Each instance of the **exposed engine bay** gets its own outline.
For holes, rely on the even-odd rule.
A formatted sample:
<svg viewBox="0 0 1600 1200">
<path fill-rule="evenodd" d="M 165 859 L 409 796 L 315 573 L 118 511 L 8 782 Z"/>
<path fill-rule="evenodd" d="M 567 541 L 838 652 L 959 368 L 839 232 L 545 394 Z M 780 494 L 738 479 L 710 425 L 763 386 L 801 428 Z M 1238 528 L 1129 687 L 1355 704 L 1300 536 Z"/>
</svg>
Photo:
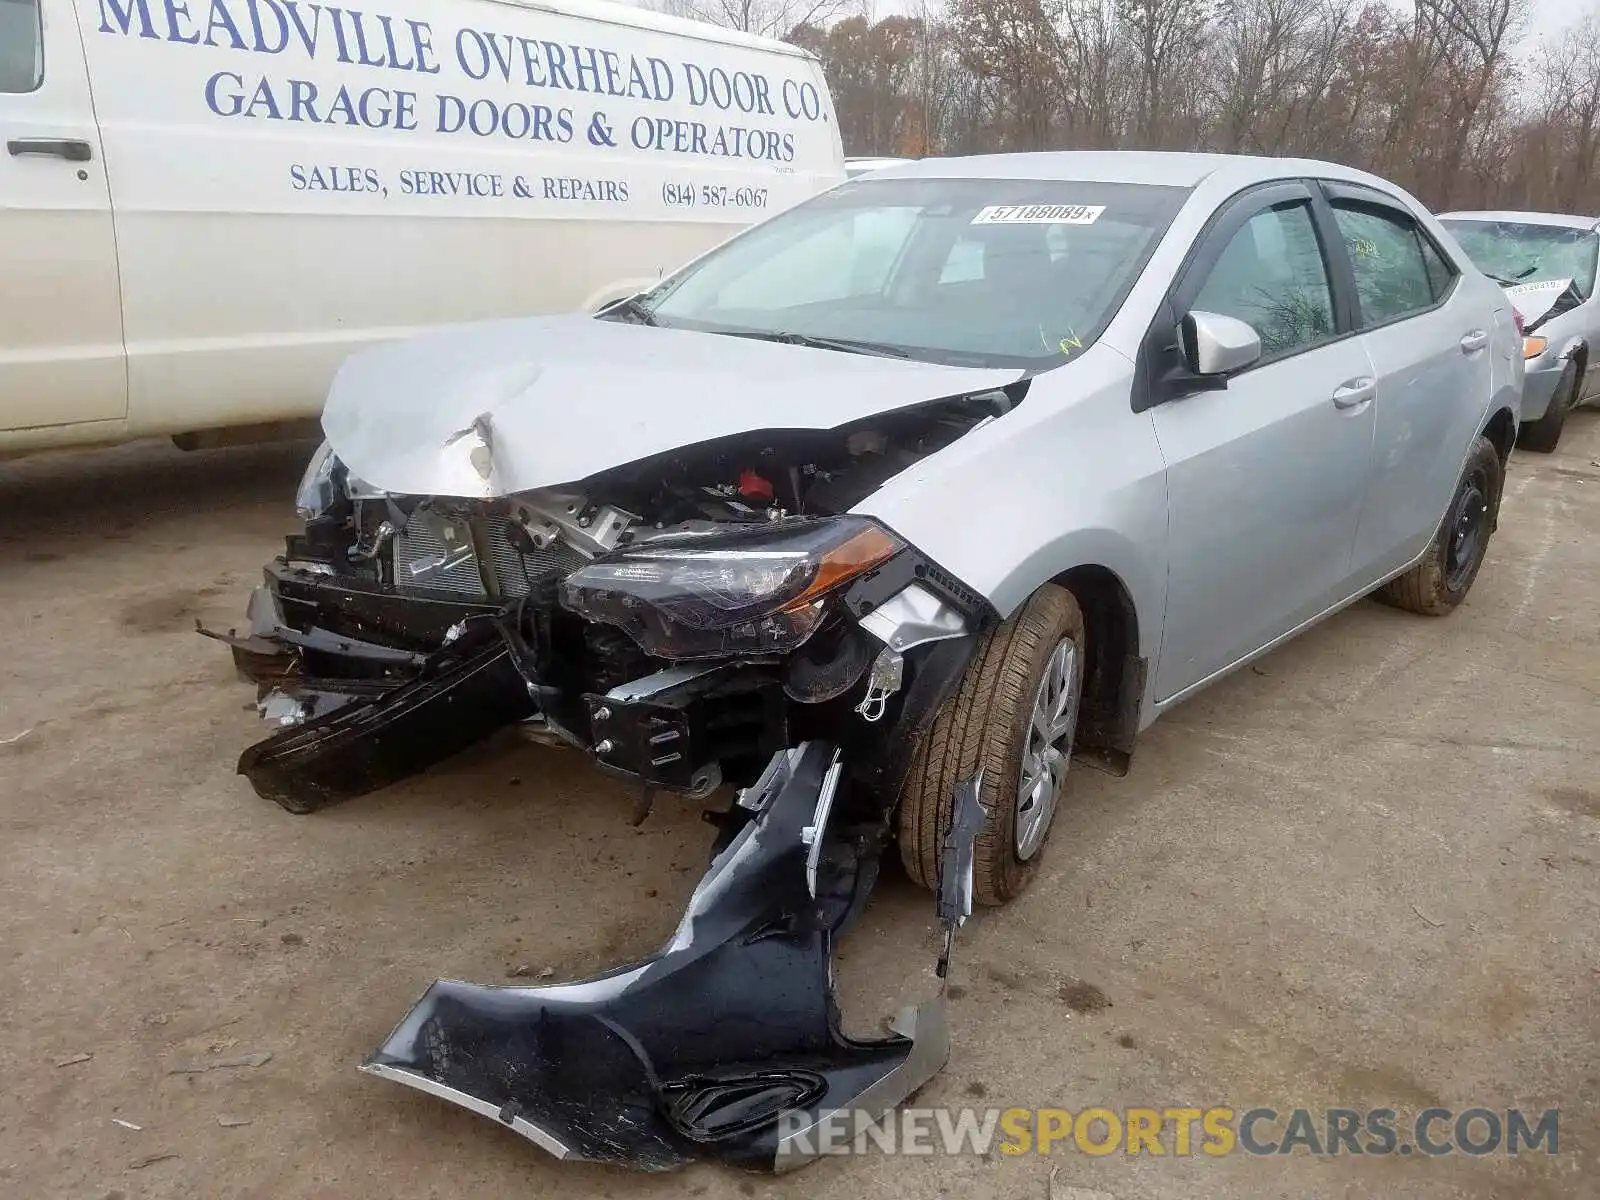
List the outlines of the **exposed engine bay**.
<svg viewBox="0 0 1600 1200">
<path fill-rule="evenodd" d="M 847 515 L 850 507 L 893 477 L 1005 409 L 1011 400 L 1000 392 L 890 413 L 842 430 L 745 434 L 617 468 L 572 486 L 487 499 L 392 496 L 353 478 L 326 449 L 309 472 L 300 503 L 308 519 L 252 599 L 250 633 L 213 634 L 232 644 L 241 670 L 260 684 L 260 706 L 281 732 L 246 752 L 239 766 L 260 792 L 298 813 L 386 785 L 512 723 L 531 737 L 591 750 L 599 767 L 645 787 L 706 797 L 722 782 L 748 782 L 775 751 L 814 735 L 845 745 L 859 776 L 892 785 L 890 718 L 900 716 L 904 692 L 933 643 L 972 637 L 988 620 L 985 602 L 875 523 Z M 493 439 L 473 429 L 487 455 Z"/>
</svg>

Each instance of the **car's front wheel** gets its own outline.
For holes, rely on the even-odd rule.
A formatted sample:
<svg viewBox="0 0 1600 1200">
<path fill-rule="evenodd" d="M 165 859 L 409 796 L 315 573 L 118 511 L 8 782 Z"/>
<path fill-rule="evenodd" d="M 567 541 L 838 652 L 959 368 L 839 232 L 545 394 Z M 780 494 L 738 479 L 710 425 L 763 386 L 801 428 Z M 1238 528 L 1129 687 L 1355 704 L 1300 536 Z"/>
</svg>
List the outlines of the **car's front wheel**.
<svg viewBox="0 0 1600 1200">
<path fill-rule="evenodd" d="M 1482 564 L 1497 518 L 1505 474 L 1497 449 L 1487 437 L 1480 437 L 1465 467 L 1445 517 L 1424 557 L 1411 569 L 1381 587 L 1378 597 L 1397 607 L 1424 615 L 1442 615 L 1451 611 L 1465 598 Z"/>
<path fill-rule="evenodd" d="M 1083 614 L 1071 592 L 1048 584 L 1035 593 L 1020 611 L 983 638 L 957 692 L 946 701 L 916 752 L 901 795 L 897 832 L 902 860 L 911 879 L 929 888 L 936 885 L 941 845 L 949 827 L 955 788 L 982 768 L 981 800 L 987 814 L 976 842 L 973 895 L 978 903 L 992 906 L 1009 902 L 1025 888 L 1036 868 L 1063 793 L 1074 741 L 1084 679 L 1086 646 Z"/>
</svg>

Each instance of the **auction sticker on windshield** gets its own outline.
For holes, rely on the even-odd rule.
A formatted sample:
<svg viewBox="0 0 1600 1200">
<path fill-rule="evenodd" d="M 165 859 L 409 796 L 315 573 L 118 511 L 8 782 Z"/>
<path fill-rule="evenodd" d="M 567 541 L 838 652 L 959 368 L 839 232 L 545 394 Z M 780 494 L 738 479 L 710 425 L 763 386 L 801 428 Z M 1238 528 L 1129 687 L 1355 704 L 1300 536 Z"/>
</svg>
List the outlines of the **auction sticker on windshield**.
<svg viewBox="0 0 1600 1200">
<path fill-rule="evenodd" d="M 1034 204 L 1030 205 L 998 205 L 982 208 L 972 220 L 972 225 L 1009 223 L 1076 224 L 1093 224 L 1105 210 L 1105 205 L 1080 205 Z"/>
<path fill-rule="evenodd" d="M 1504 289 L 1507 295 L 1513 297 L 1537 295 L 1546 293 L 1557 294 L 1565 290 L 1570 283 L 1571 279 L 1558 279 L 1524 284 L 1518 284 Z"/>
<path fill-rule="evenodd" d="M 1504 288 L 1504 292 L 1515 304 L 1525 321 L 1531 322 L 1545 315 L 1572 284 L 1570 277 L 1560 279 L 1521 284 Z"/>
</svg>

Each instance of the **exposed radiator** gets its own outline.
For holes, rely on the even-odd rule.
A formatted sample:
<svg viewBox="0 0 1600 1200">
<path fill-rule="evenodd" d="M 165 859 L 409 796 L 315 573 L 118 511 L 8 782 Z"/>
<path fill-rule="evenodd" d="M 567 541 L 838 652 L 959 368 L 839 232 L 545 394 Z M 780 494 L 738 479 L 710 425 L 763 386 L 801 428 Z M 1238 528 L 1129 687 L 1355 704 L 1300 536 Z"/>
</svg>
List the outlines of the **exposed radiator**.
<svg viewBox="0 0 1600 1200">
<path fill-rule="evenodd" d="M 414 521 L 392 543 L 393 578 L 396 586 L 447 591 L 459 594 L 512 598 L 528 593 L 532 581 L 553 573 L 566 574 L 588 561 L 577 552 L 563 545 L 547 550 L 522 553 L 509 541 L 505 518 L 484 518 L 471 521 L 470 540 L 473 550 L 458 551 L 454 561 L 441 562 L 448 546 L 424 521 Z M 457 545 L 465 545 L 469 531 L 465 522 L 455 523 L 462 536 Z M 476 548 L 486 551 L 481 557 Z"/>
<path fill-rule="evenodd" d="M 560 543 L 551 549 L 520 552 L 508 539 L 504 520 L 482 522 L 483 544 L 487 546 L 499 587 L 498 594 L 508 597 L 524 595 L 530 590 L 532 582 L 552 574 L 566 575 L 589 561 L 579 553 Z"/>
</svg>

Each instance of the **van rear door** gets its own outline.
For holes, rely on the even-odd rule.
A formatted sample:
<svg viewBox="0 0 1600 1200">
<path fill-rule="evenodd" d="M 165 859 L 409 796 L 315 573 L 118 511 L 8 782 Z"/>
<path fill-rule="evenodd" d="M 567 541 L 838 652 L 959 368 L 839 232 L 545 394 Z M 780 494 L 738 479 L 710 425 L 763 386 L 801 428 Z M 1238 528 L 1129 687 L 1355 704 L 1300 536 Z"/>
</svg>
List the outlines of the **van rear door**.
<svg viewBox="0 0 1600 1200">
<path fill-rule="evenodd" d="M 71 3 L 48 0 L 0 0 L 0 241 L 0 431 L 125 418 L 127 406 L 127 380 L 117 262 L 110 198 L 76 17 Z"/>
</svg>

